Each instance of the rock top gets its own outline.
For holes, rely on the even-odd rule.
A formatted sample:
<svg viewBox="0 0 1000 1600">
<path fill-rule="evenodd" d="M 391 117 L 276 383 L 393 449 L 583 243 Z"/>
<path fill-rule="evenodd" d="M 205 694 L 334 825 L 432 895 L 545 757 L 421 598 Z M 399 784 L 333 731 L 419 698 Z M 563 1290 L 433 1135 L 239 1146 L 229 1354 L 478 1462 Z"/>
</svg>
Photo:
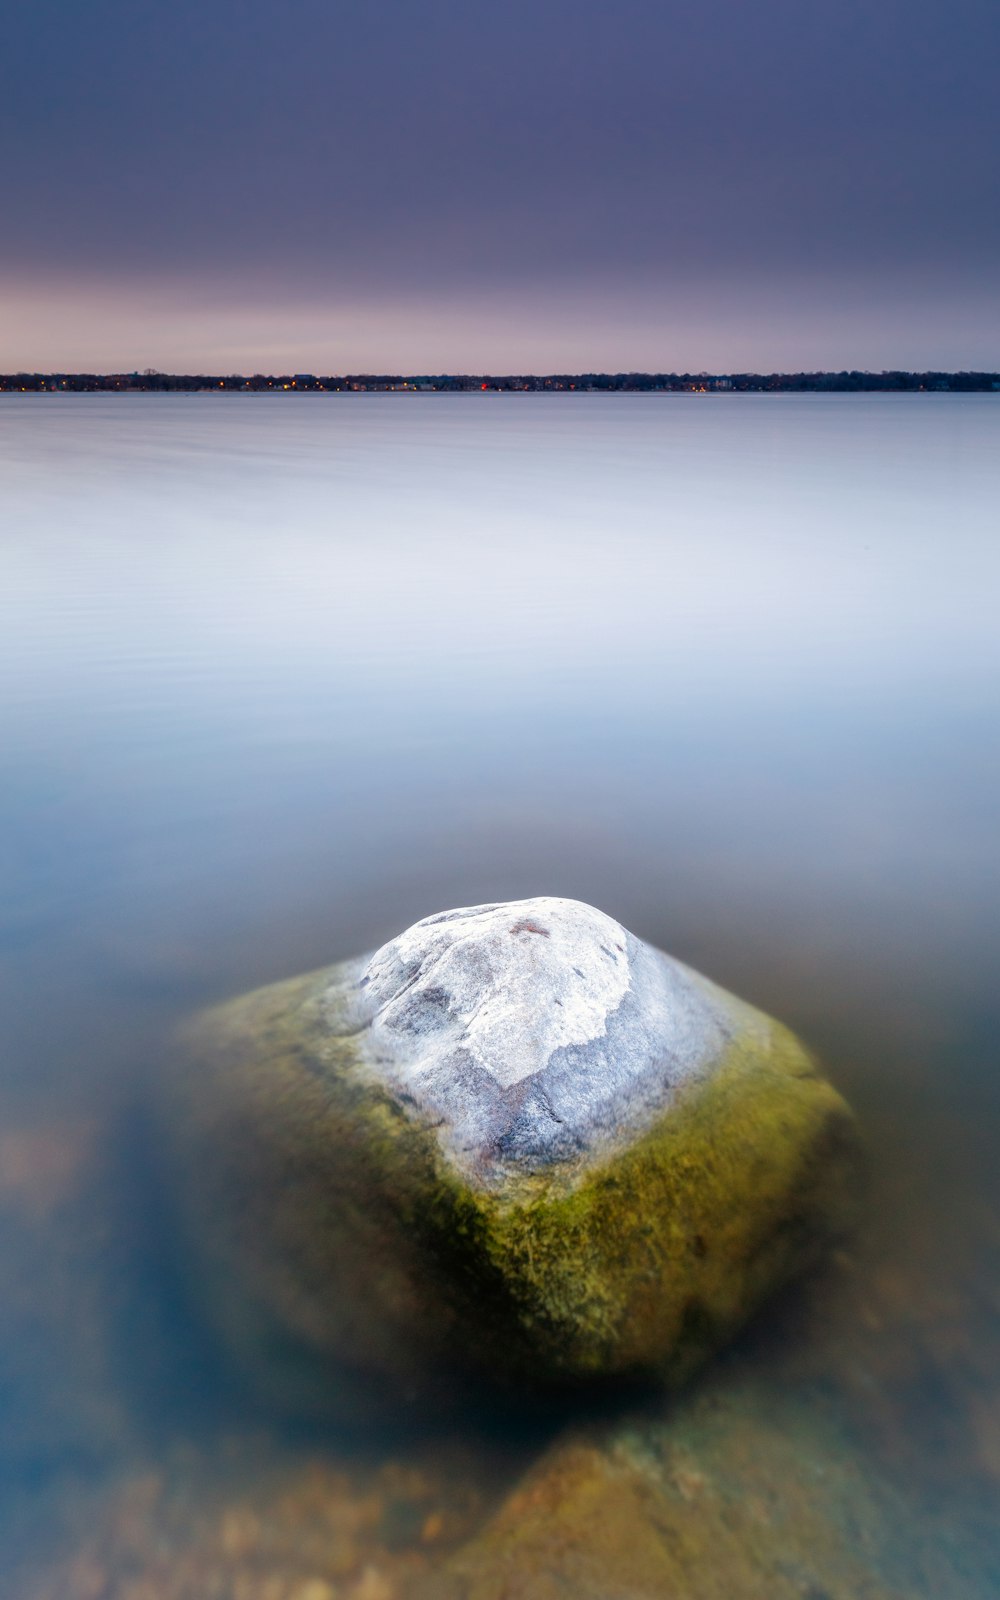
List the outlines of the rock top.
<svg viewBox="0 0 1000 1600">
<path fill-rule="evenodd" d="M 513 1163 L 526 1172 L 585 1154 L 600 1154 L 622 1137 L 632 1137 L 667 1107 L 678 1088 L 717 1061 L 733 1033 L 732 1000 L 686 967 L 634 937 L 605 913 L 578 901 L 553 896 L 445 911 L 417 922 L 329 987 L 327 1013 L 332 1032 L 353 1035 L 371 1068 L 415 1116 L 434 1125 L 447 1154 L 467 1174 L 488 1182 Z M 756 1015 L 741 1006 L 740 1027 Z"/>
</svg>

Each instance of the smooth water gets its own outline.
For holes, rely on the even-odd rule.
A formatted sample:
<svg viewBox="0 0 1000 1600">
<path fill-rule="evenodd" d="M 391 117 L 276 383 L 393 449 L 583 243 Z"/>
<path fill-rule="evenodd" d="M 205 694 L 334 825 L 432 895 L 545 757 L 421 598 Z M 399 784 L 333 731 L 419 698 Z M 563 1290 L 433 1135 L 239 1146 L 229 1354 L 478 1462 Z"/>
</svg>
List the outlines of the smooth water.
<svg viewBox="0 0 1000 1600">
<path fill-rule="evenodd" d="M 0 1069 L 0 1201 L 9 1202 L 8 1255 L 24 1218 L 41 1283 L 67 1180 L 59 1130 L 94 1126 L 168 1063 L 173 1023 L 202 1002 L 361 951 L 440 908 L 543 893 L 583 898 L 788 1022 L 815 1043 L 867 1126 L 876 1192 L 866 1238 L 875 1309 L 840 1297 L 844 1327 L 869 1314 L 884 1330 L 848 1358 L 781 1310 L 745 1360 L 770 1383 L 785 1364 L 798 1371 L 916 1504 L 927 1494 L 978 1516 L 1000 1476 L 1000 1404 L 992 1378 L 998 1350 L 1000 933 L 1000 396 L 44 396 L 5 396 L 0 403 L 0 1003 L 5 1041 Z M 45 1382 L 50 1322 L 77 1315 L 71 1287 L 33 1307 L 30 1272 L 0 1317 L 0 1384 L 8 1374 L 12 1526 L 29 1548 L 33 1496 L 51 1518 L 72 1501 L 80 1428 L 63 1430 L 59 1381 Z M 105 1470 L 128 1476 L 131 1449 L 176 1488 L 195 1473 L 144 1434 Z M 171 1405 L 166 1367 L 131 1385 L 124 1412 L 143 1412 L 153 1389 Z M 496 1476 L 496 1439 L 457 1474 Z M 38 1330 L 39 1370 L 22 1375 L 25 1328 Z M 96 1380 L 84 1362 L 77 1382 L 87 1409 Z M 114 1279 L 143 1309 L 127 1262 Z"/>
</svg>

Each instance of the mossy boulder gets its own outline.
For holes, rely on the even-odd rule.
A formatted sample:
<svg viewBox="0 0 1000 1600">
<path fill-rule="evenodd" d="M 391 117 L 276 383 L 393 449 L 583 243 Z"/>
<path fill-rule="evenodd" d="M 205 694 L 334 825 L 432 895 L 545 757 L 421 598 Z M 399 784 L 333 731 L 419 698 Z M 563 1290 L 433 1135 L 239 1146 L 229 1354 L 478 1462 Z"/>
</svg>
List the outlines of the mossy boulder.
<svg viewBox="0 0 1000 1600">
<path fill-rule="evenodd" d="M 169 1093 L 174 1166 L 199 1286 L 229 1344 L 282 1401 L 345 1412 L 454 1401 L 471 1382 L 535 1391 L 610 1380 L 682 1379 L 736 1330 L 769 1292 L 810 1263 L 854 1219 L 859 1185 L 858 1143 L 852 1115 L 807 1051 L 785 1028 L 579 902 L 542 898 L 444 913 L 419 923 L 373 955 L 262 989 L 204 1013 L 192 1023 Z"/>
</svg>

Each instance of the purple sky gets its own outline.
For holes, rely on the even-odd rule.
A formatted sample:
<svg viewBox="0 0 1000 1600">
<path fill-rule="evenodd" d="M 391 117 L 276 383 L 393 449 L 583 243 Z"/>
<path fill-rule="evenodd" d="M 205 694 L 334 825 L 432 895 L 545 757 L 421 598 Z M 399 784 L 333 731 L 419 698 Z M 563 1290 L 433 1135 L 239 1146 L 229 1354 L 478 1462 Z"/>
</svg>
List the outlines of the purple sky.
<svg viewBox="0 0 1000 1600">
<path fill-rule="evenodd" d="M 1000 366 L 1000 5 L 991 0 L 394 0 L 14 0 L 5 17 L 0 88 L 0 368 L 394 370 Z"/>
</svg>

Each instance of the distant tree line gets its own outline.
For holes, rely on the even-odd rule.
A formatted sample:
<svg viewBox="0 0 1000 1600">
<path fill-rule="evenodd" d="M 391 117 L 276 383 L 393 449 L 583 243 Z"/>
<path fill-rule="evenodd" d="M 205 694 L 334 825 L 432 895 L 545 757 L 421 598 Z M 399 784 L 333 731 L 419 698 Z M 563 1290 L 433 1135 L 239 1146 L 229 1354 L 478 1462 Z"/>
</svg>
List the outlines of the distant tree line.
<svg viewBox="0 0 1000 1600">
<path fill-rule="evenodd" d="M 142 372 L 107 374 L 75 373 L 0 373 L 0 391 L 15 392 L 460 392 L 540 392 L 563 391 L 598 392 L 923 392 L 1000 392 L 1000 372 L 841 371 L 837 372 L 696 374 L 686 373 L 606 373 L 494 375 L 442 374 L 417 375 L 355 374 L 322 377 L 309 374 L 273 375 L 243 375 L 169 374 L 147 369 Z"/>
</svg>

